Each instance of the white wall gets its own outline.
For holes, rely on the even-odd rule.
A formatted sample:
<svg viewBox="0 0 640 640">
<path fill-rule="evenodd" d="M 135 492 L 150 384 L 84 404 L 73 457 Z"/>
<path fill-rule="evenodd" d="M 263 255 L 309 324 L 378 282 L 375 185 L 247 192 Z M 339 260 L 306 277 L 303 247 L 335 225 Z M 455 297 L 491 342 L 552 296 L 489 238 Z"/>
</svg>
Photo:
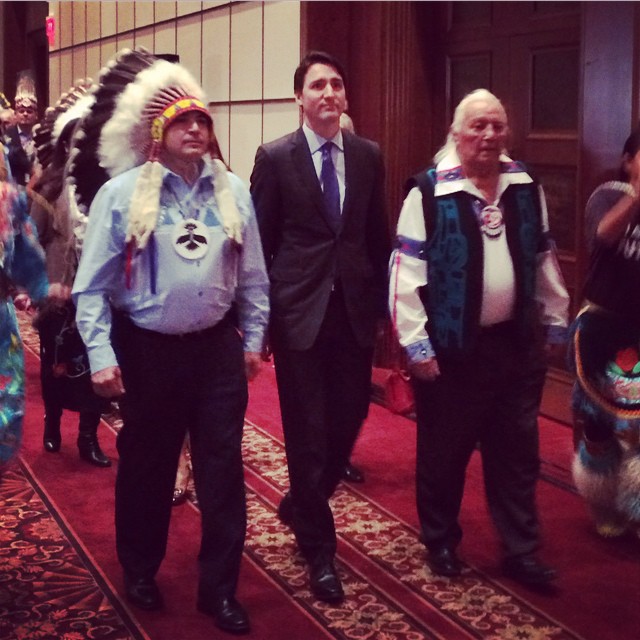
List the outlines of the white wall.
<svg viewBox="0 0 640 640">
<path fill-rule="evenodd" d="M 178 53 L 181 61 L 201 83 L 207 95 L 214 118 L 216 134 L 225 157 L 235 172 L 248 183 L 256 150 L 261 142 L 268 141 L 296 128 L 299 123 L 299 113 L 293 97 L 293 74 L 300 58 L 300 1 L 223 2 L 165 1 L 119 1 L 58 1 L 49 3 L 49 13 L 56 17 L 56 41 L 50 50 L 50 76 L 49 101 L 52 105 L 77 79 L 88 76 L 98 80 L 100 70 L 121 48 L 143 46 L 155 53 Z"/>
</svg>

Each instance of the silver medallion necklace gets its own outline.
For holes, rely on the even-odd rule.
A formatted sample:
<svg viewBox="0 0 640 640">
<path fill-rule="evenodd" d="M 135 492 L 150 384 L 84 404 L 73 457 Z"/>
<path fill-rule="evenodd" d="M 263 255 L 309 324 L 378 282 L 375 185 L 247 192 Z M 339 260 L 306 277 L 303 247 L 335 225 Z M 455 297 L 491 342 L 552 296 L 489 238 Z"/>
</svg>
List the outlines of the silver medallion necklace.
<svg viewBox="0 0 640 640">
<path fill-rule="evenodd" d="M 196 187 L 192 191 L 190 197 L 185 200 L 184 206 L 190 215 L 185 215 L 180 201 L 170 186 L 169 190 L 174 200 L 175 206 L 183 219 L 175 224 L 172 233 L 172 240 L 174 249 L 179 256 L 189 260 L 198 260 L 204 257 L 208 253 L 210 237 L 209 228 L 199 219 L 200 209 L 193 204 L 194 196 L 197 192 Z"/>
</svg>

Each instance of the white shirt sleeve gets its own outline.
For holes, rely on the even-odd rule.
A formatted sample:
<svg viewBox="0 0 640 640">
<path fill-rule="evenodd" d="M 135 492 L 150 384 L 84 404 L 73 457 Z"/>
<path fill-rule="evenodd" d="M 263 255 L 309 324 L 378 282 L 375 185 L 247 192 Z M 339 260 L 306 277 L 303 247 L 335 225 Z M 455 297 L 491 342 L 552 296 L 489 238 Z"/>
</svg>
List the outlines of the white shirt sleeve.
<svg viewBox="0 0 640 640">
<path fill-rule="evenodd" d="M 422 204 L 422 195 L 419 187 L 414 187 L 407 196 L 403 204 L 397 227 L 397 248 L 391 253 L 390 266 L 389 307 L 393 324 L 400 343 L 404 347 L 411 362 L 419 362 L 435 355 L 426 329 L 427 315 L 420 294 L 420 289 L 427 285 L 427 268 L 425 247 L 426 243 L 426 232 Z"/>
</svg>

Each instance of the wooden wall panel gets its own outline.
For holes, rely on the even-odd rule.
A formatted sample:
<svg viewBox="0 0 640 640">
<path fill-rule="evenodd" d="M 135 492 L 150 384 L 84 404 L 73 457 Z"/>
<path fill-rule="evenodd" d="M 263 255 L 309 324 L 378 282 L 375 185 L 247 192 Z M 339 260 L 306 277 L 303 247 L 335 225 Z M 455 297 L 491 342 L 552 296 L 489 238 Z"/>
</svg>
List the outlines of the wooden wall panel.
<svg viewBox="0 0 640 640">
<path fill-rule="evenodd" d="M 61 53 L 57 52 L 52 52 L 49 57 L 49 89 L 48 104 L 53 105 L 61 93 L 60 68 L 60 63 Z"/>
<path fill-rule="evenodd" d="M 300 43 L 300 7 L 298 3 L 284 2 L 269 2 L 264 5 L 264 75 L 269 81 L 264 83 L 264 99 L 290 98 L 293 94 L 293 75 L 299 61 Z M 283 30 L 282 25 L 289 25 Z"/>
<path fill-rule="evenodd" d="M 60 32 L 60 48 L 66 48 L 72 45 L 73 15 L 73 3 L 69 1 L 64 1 L 59 3 L 59 7 L 60 13 L 57 27 Z"/>
<path fill-rule="evenodd" d="M 177 4 L 177 15 L 178 17 L 192 14 L 196 13 L 200 13 L 202 9 L 202 3 L 197 1 L 187 0 L 180 0 Z"/>
<path fill-rule="evenodd" d="M 101 36 L 101 6 L 99 2 L 86 2 L 86 20 L 87 28 L 86 35 L 88 41 L 98 40 Z"/>
<path fill-rule="evenodd" d="M 232 104 L 230 112 L 230 150 L 228 159 L 235 173 L 248 184 L 253 167 L 256 151 L 261 142 L 262 130 L 262 106 L 261 102 L 245 104 Z"/>
<path fill-rule="evenodd" d="M 165 20 L 175 19 L 176 15 L 176 2 L 167 2 L 169 1 L 157 2 L 157 0 L 154 4 L 154 18 L 156 23 Z"/>
<path fill-rule="evenodd" d="M 78 44 L 85 43 L 87 34 L 86 29 L 86 2 L 72 2 L 72 42 L 74 45 Z"/>
<path fill-rule="evenodd" d="M 240 4 L 231 6 L 231 101 L 262 99 L 262 13 L 263 9 L 261 4 Z"/>
<path fill-rule="evenodd" d="M 92 42 L 87 44 L 86 51 L 86 76 L 91 78 L 97 83 L 99 79 L 99 73 L 101 69 L 101 50 L 99 42 Z"/>
<path fill-rule="evenodd" d="M 197 81 L 201 83 L 202 49 L 202 17 L 199 13 L 179 20 L 177 24 L 177 30 L 176 34 L 177 38 L 176 51 L 180 57 L 181 63 L 193 74 Z"/>
<path fill-rule="evenodd" d="M 152 25 L 154 21 L 154 8 L 155 2 L 147 0 L 139 0 L 135 2 L 135 27 L 138 29 L 142 27 L 146 27 Z"/>
<path fill-rule="evenodd" d="M 85 78 L 87 74 L 86 51 L 86 44 L 75 46 L 72 50 L 72 84 L 78 79 Z M 62 87 L 65 92 L 71 85 L 71 84 L 66 88 Z"/>
<path fill-rule="evenodd" d="M 154 26 L 150 26 L 137 30 L 135 33 L 135 38 L 134 42 L 136 48 L 141 46 L 145 48 L 150 51 L 154 51 L 155 46 L 154 43 Z"/>
<path fill-rule="evenodd" d="M 167 54 L 176 54 L 176 30 L 175 23 L 168 22 L 170 23 L 163 23 L 155 26 L 155 48 L 154 53 Z"/>
<path fill-rule="evenodd" d="M 230 9 L 226 6 L 223 10 L 212 12 L 208 12 L 203 15 L 202 82 L 203 88 L 209 100 L 213 102 L 225 102 L 229 100 L 230 94 L 230 79 L 229 75 L 230 61 Z"/>
<path fill-rule="evenodd" d="M 100 2 L 101 12 L 101 37 L 105 38 L 117 34 L 117 6 L 116 2 Z"/>
<path fill-rule="evenodd" d="M 117 17 L 116 21 L 117 27 L 117 33 L 120 34 L 125 31 L 133 30 L 135 26 L 135 3 L 131 0 L 118 0 L 117 5 Z"/>
</svg>

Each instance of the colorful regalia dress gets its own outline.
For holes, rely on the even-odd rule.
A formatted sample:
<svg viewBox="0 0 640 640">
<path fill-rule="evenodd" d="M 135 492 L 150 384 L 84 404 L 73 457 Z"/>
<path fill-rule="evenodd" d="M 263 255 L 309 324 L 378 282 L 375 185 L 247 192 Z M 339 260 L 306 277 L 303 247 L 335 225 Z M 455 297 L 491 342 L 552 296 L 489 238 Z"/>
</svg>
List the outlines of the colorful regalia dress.
<svg viewBox="0 0 640 640">
<path fill-rule="evenodd" d="M 593 244 L 592 258 L 585 285 L 586 304 L 573 323 L 570 362 L 576 376 L 572 400 L 575 423 L 575 439 L 576 449 L 573 464 L 573 475 L 576 486 L 593 515 L 598 533 L 606 537 L 622 535 L 628 530 L 640 532 L 640 297 L 637 292 L 640 280 L 640 210 L 617 245 L 610 247 L 599 245 L 594 239 L 598 222 L 626 192 L 624 183 L 610 182 L 597 187 L 587 204 L 587 227 L 591 229 L 590 239 Z"/>
<path fill-rule="evenodd" d="M 11 293 L 14 286 L 24 288 L 34 303 L 46 296 L 48 286 L 43 252 L 37 241 L 37 237 L 27 211 L 27 195 L 9 182 L 0 182 L 0 470 L 17 454 L 22 438 L 22 425 L 24 413 L 24 360 L 22 342 L 20 337 L 15 309 Z"/>
</svg>

